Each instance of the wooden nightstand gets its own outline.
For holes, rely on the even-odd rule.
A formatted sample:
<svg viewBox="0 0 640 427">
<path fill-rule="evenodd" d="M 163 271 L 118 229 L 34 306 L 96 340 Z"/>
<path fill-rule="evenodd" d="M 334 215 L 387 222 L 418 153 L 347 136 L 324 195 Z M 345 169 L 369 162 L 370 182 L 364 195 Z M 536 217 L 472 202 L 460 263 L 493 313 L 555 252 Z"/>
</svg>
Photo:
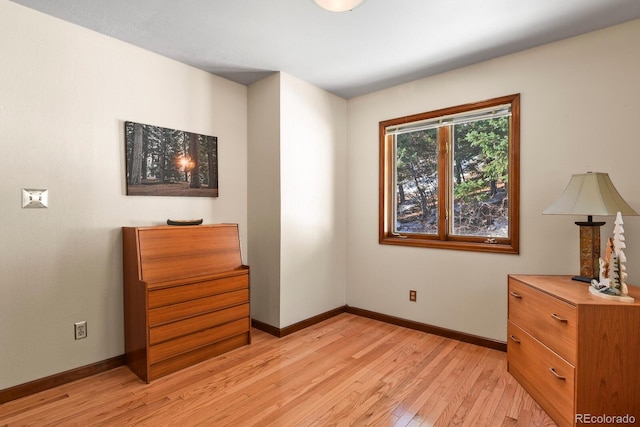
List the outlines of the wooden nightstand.
<svg viewBox="0 0 640 427">
<path fill-rule="evenodd" d="M 635 303 L 616 302 L 598 298 L 589 294 L 588 284 L 574 281 L 568 276 L 508 275 L 508 340 L 507 350 L 508 370 L 551 417 L 561 426 L 572 426 L 602 416 L 629 416 L 640 422 L 640 288 L 629 285 L 629 294 L 636 299 Z"/>
</svg>

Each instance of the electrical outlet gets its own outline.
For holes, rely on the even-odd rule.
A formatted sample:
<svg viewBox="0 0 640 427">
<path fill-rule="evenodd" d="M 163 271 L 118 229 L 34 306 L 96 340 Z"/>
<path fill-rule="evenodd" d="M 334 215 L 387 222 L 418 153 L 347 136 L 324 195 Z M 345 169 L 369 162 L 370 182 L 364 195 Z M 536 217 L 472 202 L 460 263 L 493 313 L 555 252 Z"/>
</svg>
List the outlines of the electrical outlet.
<svg viewBox="0 0 640 427">
<path fill-rule="evenodd" d="M 75 340 L 77 340 L 82 339 L 87 337 L 87 322 L 85 321 L 80 321 L 82 322 L 77 322 L 74 324 Z"/>
<path fill-rule="evenodd" d="M 416 302 L 417 300 L 417 291 L 415 290 L 410 290 L 409 295 L 409 300 L 412 302 Z"/>
</svg>

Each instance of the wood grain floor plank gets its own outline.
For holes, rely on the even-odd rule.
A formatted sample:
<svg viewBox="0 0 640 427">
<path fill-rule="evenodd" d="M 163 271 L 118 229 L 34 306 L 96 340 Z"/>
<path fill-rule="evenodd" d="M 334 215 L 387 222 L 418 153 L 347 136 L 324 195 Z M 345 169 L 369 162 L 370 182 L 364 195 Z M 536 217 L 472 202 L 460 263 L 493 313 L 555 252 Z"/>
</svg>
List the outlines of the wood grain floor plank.
<svg viewBox="0 0 640 427">
<path fill-rule="evenodd" d="M 378 341 L 376 346 L 366 346 L 370 350 L 356 352 L 357 359 L 351 361 L 336 375 L 324 382 L 317 382 L 313 392 L 321 398 L 309 400 L 305 395 L 300 395 L 279 410 L 280 415 L 265 417 L 264 422 L 281 423 L 290 423 L 302 422 L 306 414 L 325 405 L 331 407 L 331 402 L 340 400 L 345 390 L 364 376 L 376 376 L 390 368 L 392 359 L 397 358 L 399 350 L 413 343 L 412 339 L 389 329 L 390 333 L 385 333 L 384 337 Z M 293 417 L 289 415 L 295 411 L 297 415 Z"/>
<path fill-rule="evenodd" d="M 458 367 L 459 363 L 466 363 L 464 358 L 458 357 L 455 353 L 452 357 L 448 357 L 436 368 L 435 375 L 430 375 L 423 378 L 424 383 L 414 389 L 413 393 L 407 396 L 403 402 L 398 407 L 395 412 L 398 416 L 402 413 L 394 426 L 401 427 L 407 425 L 419 425 L 425 421 L 425 416 L 427 412 L 432 415 L 439 412 L 432 404 L 438 402 L 445 402 L 443 398 L 448 388 L 452 388 L 460 374 L 455 372 Z M 453 340 L 450 345 L 454 345 L 454 350 L 459 350 L 459 345 Z"/>
<path fill-rule="evenodd" d="M 205 426 L 262 426 L 294 427 L 363 425 L 400 427 L 465 425 L 496 426 L 529 425 L 554 426 L 553 422 L 506 371 L 506 354 L 501 352 L 345 313 L 280 339 L 257 330 L 252 330 L 252 344 L 159 379 L 147 385 L 126 368 L 122 367 L 0 405 L 0 426 Z"/>
<path fill-rule="evenodd" d="M 487 350 L 486 349 L 463 343 L 460 343 L 452 361 L 452 368 L 450 374 L 437 379 L 438 387 L 435 392 L 431 395 L 418 411 L 415 417 L 422 421 L 421 425 L 430 426 L 439 424 L 446 425 L 447 421 L 452 417 L 466 391 L 480 374 L 481 370 L 477 365 L 478 361 Z"/>
<path fill-rule="evenodd" d="M 454 340 L 442 339 L 436 348 L 425 357 L 421 357 L 420 351 L 415 354 L 422 361 L 413 369 L 403 367 L 395 370 L 383 378 L 386 384 L 383 395 L 376 401 L 370 399 L 370 406 L 375 406 L 375 410 L 370 409 L 356 420 L 356 424 L 380 424 L 388 420 L 387 413 L 391 413 L 399 418 L 405 410 L 403 404 L 415 390 L 421 390 L 427 387 L 447 363 L 447 358 L 457 344 Z"/>
<path fill-rule="evenodd" d="M 500 379 L 504 378 L 503 372 L 507 369 L 506 361 L 502 359 L 492 359 L 491 373 L 487 381 L 483 384 L 477 384 L 482 387 L 476 399 L 472 397 L 469 402 L 471 407 L 464 420 L 462 426 L 488 425 L 493 411 L 497 407 L 497 402 L 503 389 L 499 386 L 506 384 Z"/>
<path fill-rule="evenodd" d="M 336 377 L 336 372 L 342 369 L 347 363 L 348 355 L 358 351 L 362 346 L 364 342 L 345 337 L 341 340 L 328 342 L 322 349 L 326 356 L 318 360 L 306 357 L 298 360 L 289 367 L 287 374 L 283 374 L 281 370 L 274 372 L 274 377 L 266 377 L 264 380 L 267 385 L 277 381 L 278 385 L 286 391 L 285 397 L 278 399 L 278 413 L 283 411 L 293 414 L 293 409 L 289 412 L 288 408 L 297 408 L 299 412 L 303 412 L 305 404 L 316 400 L 307 398 L 309 393 L 319 393 L 315 388 L 318 384 L 326 384 L 332 378 Z M 257 416 L 266 411 L 273 412 L 258 402 L 252 402 L 251 408 L 245 408 L 244 413 L 236 411 L 236 417 L 225 418 L 225 422 L 233 422 L 238 414 Z M 272 421 L 268 415 L 262 420 L 266 423 Z M 297 401 L 298 396 L 305 396 L 302 402 Z M 306 375 L 300 375 L 299 372 L 305 372 Z"/>
<path fill-rule="evenodd" d="M 403 359 L 393 358 L 383 362 L 381 366 L 386 367 L 384 371 L 378 368 L 370 375 L 377 383 L 373 386 L 369 386 L 365 377 L 358 379 L 360 400 L 355 407 L 346 407 L 337 415 L 345 422 L 352 420 L 357 423 L 367 423 L 366 419 L 371 417 L 375 411 L 370 410 L 373 405 L 386 404 L 390 413 L 403 401 L 404 395 L 411 392 L 409 388 L 394 396 L 394 400 L 386 398 L 393 394 L 393 388 L 398 389 L 403 381 L 414 373 L 417 380 L 422 379 L 417 373 L 437 365 L 440 358 L 444 356 L 444 352 L 437 351 L 445 340 L 441 336 L 434 340 L 420 340 L 423 348 L 414 347 L 412 356 Z M 426 367 L 416 363 L 421 359 Z M 399 415 L 393 414 L 396 423 Z M 410 339 L 414 340 L 413 336 L 409 335 Z M 372 418 L 368 422 L 375 422 Z M 409 366 L 405 365 L 409 361 Z"/>
</svg>

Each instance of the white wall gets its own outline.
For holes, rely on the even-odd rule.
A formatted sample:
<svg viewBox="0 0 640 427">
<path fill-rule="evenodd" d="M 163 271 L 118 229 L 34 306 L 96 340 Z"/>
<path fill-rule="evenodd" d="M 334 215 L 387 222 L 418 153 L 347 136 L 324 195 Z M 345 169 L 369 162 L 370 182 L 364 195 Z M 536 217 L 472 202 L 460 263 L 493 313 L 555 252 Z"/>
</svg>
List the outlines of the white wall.
<svg viewBox="0 0 640 427">
<path fill-rule="evenodd" d="M 281 306 L 280 323 L 284 327 L 336 308 L 345 305 L 346 267 L 346 138 L 347 120 L 345 100 L 284 73 L 281 73 L 281 204 L 282 208 L 281 225 L 282 230 L 281 249 Z"/>
<path fill-rule="evenodd" d="M 348 259 L 347 302 L 352 306 L 504 341 L 506 337 L 506 277 L 508 273 L 579 274 L 578 228 L 573 222 L 587 219 L 568 216 L 544 216 L 540 213 L 559 195 L 573 173 L 592 171 L 608 172 L 617 188 L 630 205 L 640 212 L 640 193 L 637 188 L 640 139 L 637 124 L 640 111 L 640 51 L 637 46 L 640 35 L 640 20 L 442 74 L 349 100 L 348 201 Z M 486 254 L 446 250 L 378 245 L 378 121 L 491 98 L 521 92 L 521 255 Z M 629 283 L 640 283 L 640 217 L 625 217 Z M 602 231 L 603 242 L 611 234 L 614 217 L 596 217 L 607 222 Z M 418 302 L 408 302 L 408 289 L 417 289 Z"/>
<path fill-rule="evenodd" d="M 247 244 L 247 112 L 246 87 L 3 0 L 0 4 L 0 150 L 0 220 L 0 389 L 124 354 L 122 295 L 121 226 L 163 224 L 167 218 L 203 218 L 207 223 L 224 222 L 239 223 L 244 248 Z M 125 196 L 124 124 L 128 120 L 218 136 L 220 198 L 131 197 Z M 20 192 L 22 188 L 49 188 L 51 206 L 47 209 L 22 209 Z M 73 323 L 82 320 L 88 321 L 88 339 L 74 341 Z"/>
<path fill-rule="evenodd" d="M 252 318 L 276 327 L 282 328 L 336 308 L 345 305 L 346 251 L 346 106 L 345 100 L 284 73 L 277 73 L 249 87 L 249 194 L 250 254 L 252 293 Z"/>
<path fill-rule="evenodd" d="M 281 212 L 280 175 L 280 75 L 276 73 L 250 86 L 248 92 L 248 119 L 249 125 L 248 144 L 248 237 L 251 243 L 248 254 L 248 262 L 250 266 L 251 286 L 251 318 L 276 327 L 280 327 L 280 280 L 281 246 L 280 241 L 281 227 L 280 220 Z"/>
</svg>

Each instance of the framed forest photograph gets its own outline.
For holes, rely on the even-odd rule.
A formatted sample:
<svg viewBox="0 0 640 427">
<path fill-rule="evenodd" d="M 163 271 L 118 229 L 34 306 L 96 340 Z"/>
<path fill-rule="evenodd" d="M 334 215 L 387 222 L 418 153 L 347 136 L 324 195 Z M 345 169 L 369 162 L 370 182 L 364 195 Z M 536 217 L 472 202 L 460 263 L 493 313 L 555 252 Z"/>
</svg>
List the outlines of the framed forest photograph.
<svg viewBox="0 0 640 427">
<path fill-rule="evenodd" d="M 218 197 L 218 174 L 217 137 L 204 135 L 150 125 L 126 121 L 125 126 L 126 173 L 127 195 L 152 196 Z"/>
</svg>

